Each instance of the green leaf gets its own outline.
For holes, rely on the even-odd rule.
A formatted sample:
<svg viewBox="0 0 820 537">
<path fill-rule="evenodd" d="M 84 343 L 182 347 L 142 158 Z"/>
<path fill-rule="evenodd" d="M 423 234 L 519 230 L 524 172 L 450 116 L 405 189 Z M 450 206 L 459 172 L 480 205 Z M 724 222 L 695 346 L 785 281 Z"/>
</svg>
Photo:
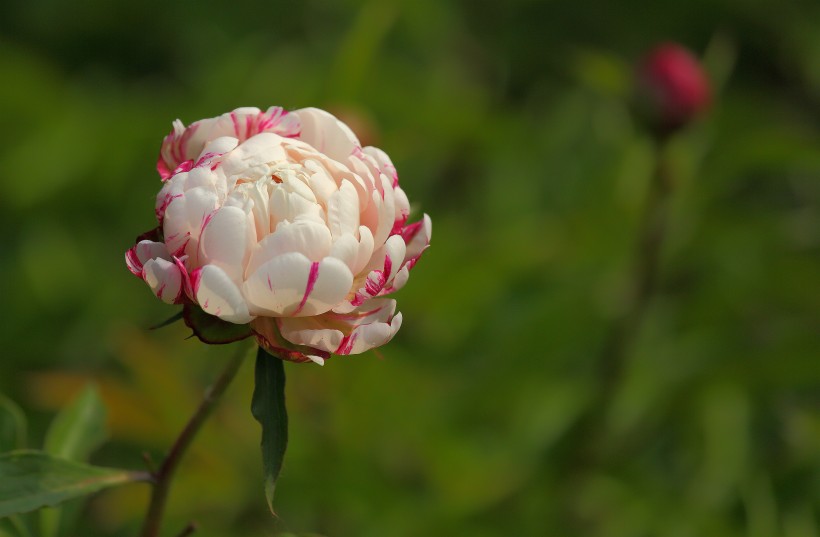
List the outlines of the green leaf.
<svg viewBox="0 0 820 537">
<path fill-rule="evenodd" d="M 42 507 L 55 505 L 70 499 L 85 496 L 103 489 L 146 479 L 148 474 L 117 469 L 98 467 L 57 458 L 44 452 L 29 450 L 20 450 L 0 455 L 0 517 L 31 511 Z"/>
<path fill-rule="evenodd" d="M 12 516 L 4 518 L 0 521 L 0 537 L 32 537 L 32 534 L 22 517 L 12 515 Z"/>
<path fill-rule="evenodd" d="M 102 401 L 94 385 L 89 385 L 65 408 L 55 417 L 46 435 L 44 448 L 46 452 L 57 457 L 80 462 L 86 462 L 89 456 L 107 437 L 105 422 L 106 411 Z M 72 523 L 70 515 L 65 521 L 62 507 L 50 509 L 44 509 L 39 513 L 41 537 L 52 537 L 59 534 L 61 526 Z"/>
<path fill-rule="evenodd" d="M 185 304 L 183 311 L 183 317 L 186 325 L 193 330 L 195 335 L 202 341 L 209 344 L 226 344 L 241 340 L 251 336 L 253 332 L 248 324 L 236 324 L 225 321 L 217 317 L 204 312 L 199 306 L 191 304 Z"/>
<path fill-rule="evenodd" d="M 83 390 L 73 401 L 56 416 L 46 434 L 44 446 L 44 450 L 51 455 L 75 461 L 86 461 L 91 452 L 98 447 L 107 437 L 105 425 L 105 409 L 102 401 L 95 387 L 91 385 Z"/>
<path fill-rule="evenodd" d="M 184 318 L 184 311 L 179 311 L 168 319 L 150 327 L 149 330 L 156 330 L 172 324 Z"/>
<path fill-rule="evenodd" d="M 4 452 L 25 447 L 26 437 L 26 419 L 21 409 L 12 401 L 0 393 L 0 452 Z"/>
<path fill-rule="evenodd" d="M 271 355 L 260 347 L 257 353 L 255 372 L 255 388 L 253 393 L 251 410 L 254 417 L 262 426 L 262 438 L 261 443 L 263 464 L 265 475 L 265 493 L 269 508 L 273 514 L 273 497 L 277 478 L 280 472 L 287 445 L 287 416 L 285 402 L 285 375 L 283 361 L 277 357 Z"/>
</svg>

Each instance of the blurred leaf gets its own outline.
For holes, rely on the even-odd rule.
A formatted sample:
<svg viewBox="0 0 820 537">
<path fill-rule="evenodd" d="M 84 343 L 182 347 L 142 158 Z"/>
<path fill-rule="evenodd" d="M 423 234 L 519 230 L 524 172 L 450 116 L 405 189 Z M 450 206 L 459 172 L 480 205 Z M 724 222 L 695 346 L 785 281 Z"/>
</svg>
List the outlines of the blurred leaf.
<svg viewBox="0 0 820 537">
<path fill-rule="evenodd" d="M 263 463 L 265 475 L 265 494 L 271 512 L 275 514 L 273 507 L 273 497 L 277 478 L 280 472 L 287 444 L 287 416 L 285 402 L 285 376 L 283 362 L 280 358 L 270 355 L 260 347 L 257 353 L 255 372 L 255 388 L 252 399 L 252 414 L 262 427 L 262 439 L 261 443 Z"/>
<path fill-rule="evenodd" d="M 26 419 L 21 409 L 12 401 L 0 393 L 0 452 L 4 452 L 25 447 L 26 437 Z"/>
<path fill-rule="evenodd" d="M 243 325 L 231 323 L 209 314 L 203 311 L 200 307 L 190 304 L 186 304 L 183 310 L 183 317 L 186 325 L 193 330 L 195 335 L 202 341 L 209 344 L 226 344 L 241 340 L 251 336 L 252 332 L 249 325 L 245 324 Z"/>
<path fill-rule="evenodd" d="M 106 410 L 95 386 L 90 385 L 55 417 L 46 435 L 44 446 L 44 450 L 51 455 L 75 461 L 85 461 L 93 450 L 97 448 L 107 437 L 105 426 Z"/>
<path fill-rule="evenodd" d="M 0 520 L 0 537 L 32 537 L 31 532 L 23 519 L 18 516 L 13 515 L 4 519 Z"/>
<path fill-rule="evenodd" d="M 45 452 L 29 450 L 22 450 L 0 455 L 0 517 L 31 511 L 42 507 L 55 505 L 70 499 L 85 496 L 106 488 L 143 480 L 144 474 L 124 470 L 98 467 L 69 461 L 53 457 Z"/>
<path fill-rule="evenodd" d="M 95 386 L 89 385 L 66 407 L 54 419 L 46 435 L 44 450 L 51 455 L 75 461 L 86 461 L 88 457 L 108 436 L 105 425 L 106 410 Z M 63 518 L 62 508 L 42 509 L 40 520 L 42 537 L 52 537 L 58 534 Z"/>
</svg>

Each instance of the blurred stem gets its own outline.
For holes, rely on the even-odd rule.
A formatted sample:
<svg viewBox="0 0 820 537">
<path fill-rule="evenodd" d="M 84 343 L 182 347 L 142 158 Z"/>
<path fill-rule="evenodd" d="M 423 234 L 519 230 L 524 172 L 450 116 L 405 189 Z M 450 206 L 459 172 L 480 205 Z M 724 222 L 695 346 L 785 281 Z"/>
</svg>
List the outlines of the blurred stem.
<svg viewBox="0 0 820 537">
<path fill-rule="evenodd" d="M 668 158 L 668 136 L 658 135 L 654 139 L 655 167 L 648 194 L 645 210 L 638 232 L 638 237 L 632 265 L 632 274 L 625 312 L 615 321 L 605 342 L 599 364 L 599 376 L 601 383 L 598 392 L 598 408 L 604 411 L 608 408 L 622 379 L 625 366 L 629 352 L 639 333 L 647 306 L 656 289 L 662 248 L 667 231 L 668 209 L 674 184 Z"/>
<path fill-rule="evenodd" d="M 174 443 L 160 467 L 153 475 L 153 488 L 148 512 L 141 533 L 141 537 L 158 537 L 159 531 L 171 483 L 179 463 L 198 432 L 238 372 L 247 353 L 247 347 L 240 343 L 237 347 L 237 352 L 233 355 L 211 387 L 206 390 L 203 400 Z"/>
<path fill-rule="evenodd" d="M 654 137 L 655 166 L 648 193 L 644 213 L 638 229 L 625 310 L 613 323 L 603 345 L 597 366 L 597 385 L 587 411 L 567 437 L 567 445 L 572 450 L 571 461 L 567 469 L 572 473 L 589 469 L 600 462 L 603 447 L 610 445 L 604 441 L 607 414 L 622 382 L 629 353 L 640 331 L 646 309 L 656 288 L 662 247 L 667 230 L 668 208 L 674 184 L 668 158 L 668 136 L 657 132 Z"/>
</svg>

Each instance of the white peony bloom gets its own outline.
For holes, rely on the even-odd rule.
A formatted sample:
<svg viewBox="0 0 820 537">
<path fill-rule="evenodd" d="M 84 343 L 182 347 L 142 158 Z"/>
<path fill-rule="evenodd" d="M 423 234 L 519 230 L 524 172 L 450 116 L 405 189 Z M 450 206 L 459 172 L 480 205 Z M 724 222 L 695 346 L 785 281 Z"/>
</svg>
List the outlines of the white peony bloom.
<svg viewBox="0 0 820 537">
<path fill-rule="evenodd" d="M 163 143 L 157 168 L 165 183 L 157 196 L 156 213 L 160 227 L 144 236 L 125 254 L 129 269 L 147 283 L 158 297 L 167 303 L 196 303 L 207 313 L 236 324 L 250 323 L 261 345 L 289 359 L 321 361 L 331 354 L 356 354 L 390 341 L 402 323 L 394 299 L 380 298 L 402 287 L 431 238 L 431 219 L 426 215 L 419 221 L 408 225 L 409 201 L 399 185 L 395 167 L 384 152 L 374 147 L 362 148 L 351 130 L 329 113 L 312 107 L 288 113 L 276 106 L 263 112 L 256 108 L 241 108 L 216 118 L 198 121 L 187 127 L 178 121 Z M 289 352 L 281 347 L 282 340 L 308 348 L 308 352 Z"/>
</svg>

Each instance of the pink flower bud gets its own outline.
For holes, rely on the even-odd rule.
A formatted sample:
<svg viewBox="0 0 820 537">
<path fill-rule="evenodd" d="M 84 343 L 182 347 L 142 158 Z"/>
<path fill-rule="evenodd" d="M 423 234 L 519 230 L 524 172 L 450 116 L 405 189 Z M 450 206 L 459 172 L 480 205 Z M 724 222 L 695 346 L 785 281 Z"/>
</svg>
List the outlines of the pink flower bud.
<svg viewBox="0 0 820 537">
<path fill-rule="evenodd" d="M 664 43 L 654 48 L 640 63 L 637 74 L 637 85 L 638 109 L 643 117 L 656 132 L 667 134 L 686 125 L 707 108 L 710 102 L 710 84 L 700 62 L 686 49 L 676 43 Z"/>
</svg>

